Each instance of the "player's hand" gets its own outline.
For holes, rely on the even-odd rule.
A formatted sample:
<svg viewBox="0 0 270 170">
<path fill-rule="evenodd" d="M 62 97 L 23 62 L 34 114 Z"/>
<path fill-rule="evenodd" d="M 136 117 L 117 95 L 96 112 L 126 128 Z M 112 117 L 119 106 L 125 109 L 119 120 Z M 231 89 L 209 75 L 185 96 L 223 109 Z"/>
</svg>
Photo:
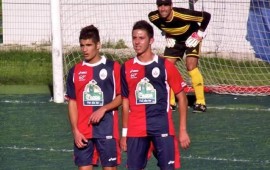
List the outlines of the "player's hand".
<svg viewBox="0 0 270 170">
<path fill-rule="evenodd" d="M 181 130 L 179 133 L 179 140 L 180 144 L 183 149 L 188 149 L 190 145 L 190 140 L 189 135 L 188 135 L 186 130 Z"/>
<path fill-rule="evenodd" d="M 127 141 L 126 143 L 127 138 L 126 137 L 122 137 L 120 141 L 120 146 L 122 150 L 126 152 L 127 150 Z"/>
<path fill-rule="evenodd" d="M 79 131 L 75 131 L 77 132 L 74 132 L 74 141 L 75 145 L 79 148 L 83 148 L 83 147 L 87 146 L 88 140 L 84 137 L 83 133 L 82 135 Z"/>
<path fill-rule="evenodd" d="M 171 48 L 175 46 L 176 40 L 172 38 L 166 38 L 166 46 L 167 48 Z"/>
<path fill-rule="evenodd" d="M 103 117 L 106 111 L 107 110 L 103 107 L 100 108 L 91 114 L 90 119 L 89 117 L 88 125 L 91 124 L 96 124 L 100 122 L 100 121 Z"/>
<path fill-rule="evenodd" d="M 186 46 L 190 48 L 191 47 L 196 47 L 202 40 L 206 35 L 205 33 L 199 30 L 200 31 L 196 32 L 192 33 L 192 34 L 185 42 Z"/>
</svg>

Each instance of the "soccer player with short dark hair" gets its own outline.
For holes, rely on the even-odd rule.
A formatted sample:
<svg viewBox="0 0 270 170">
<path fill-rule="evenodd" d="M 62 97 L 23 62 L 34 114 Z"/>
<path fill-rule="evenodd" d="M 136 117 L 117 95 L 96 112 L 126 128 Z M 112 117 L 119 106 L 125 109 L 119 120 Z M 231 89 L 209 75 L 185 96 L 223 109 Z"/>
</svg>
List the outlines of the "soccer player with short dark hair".
<svg viewBox="0 0 270 170">
<path fill-rule="evenodd" d="M 161 169 L 172 170 L 180 166 L 180 155 L 173 122 L 172 112 L 169 101 L 170 97 L 170 90 L 173 90 L 178 100 L 180 121 L 179 122 L 179 140 L 181 147 L 185 149 L 189 147 L 190 141 L 186 126 L 187 112 L 187 98 L 184 89 L 186 85 L 176 67 L 169 61 L 156 55 L 152 51 L 151 46 L 154 41 L 154 34 L 153 27 L 147 22 L 142 20 L 135 23 L 132 30 L 132 42 L 136 55 L 134 58 L 130 59 L 123 64 L 121 68 L 121 73 L 122 109 L 123 107 L 122 115 L 123 127 L 122 131 L 121 146 L 124 151 L 127 151 L 127 166 L 129 170 L 140 170 L 146 167 L 149 152 L 153 146 L 153 152 L 158 161 L 158 165 Z"/>
<path fill-rule="evenodd" d="M 114 61 L 109 60 L 104 56 L 100 56 L 99 51 L 101 47 L 100 39 L 98 29 L 93 25 L 89 25 L 81 29 L 79 39 L 81 51 L 85 59 L 70 69 L 67 80 L 67 92 L 69 115 L 70 122 L 74 139 L 74 161 L 80 170 L 92 170 L 93 166 L 97 165 L 99 159 L 104 170 L 116 170 L 118 165 L 120 164 L 120 151 L 118 125 L 118 107 L 122 101 L 121 97 L 120 78 L 120 64 Z"/>
<path fill-rule="evenodd" d="M 196 99 L 193 112 L 206 112 L 206 103 L 204 93 L 204 85 L 203 78 L 198 68 L 198 60 L 200 56 L 201 46 L 201 40 L 206 36 L 205 31 L 207 27 L 210 20 L 211 16 L 208 12 L 202 11 L 195 11 L 183 8 L 173 7 L 172 0 L 156 0 L 157 10 L 150 12 L 148 16 L 150 21 L 158 28 L 160 29 L 165 36 L 167 44 L 164 53 L 164 57 L 171 61 L 172 63 L 176 64 L 177 60 L 181 59 L 186 53 L 186 67 L 189 74 L 191 78 L 193 88 L 194 88 Z M 174 105 L 174 99 L 170 102 Z"/>
</svg>

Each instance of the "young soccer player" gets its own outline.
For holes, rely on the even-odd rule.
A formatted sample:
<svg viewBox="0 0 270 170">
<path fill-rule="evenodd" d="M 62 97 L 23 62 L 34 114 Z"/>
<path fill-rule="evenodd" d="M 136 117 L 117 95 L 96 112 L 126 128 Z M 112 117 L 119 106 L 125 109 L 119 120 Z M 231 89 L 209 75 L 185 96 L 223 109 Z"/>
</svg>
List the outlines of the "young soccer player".
<svg viewBox="0 0 270 170">
<path fill-rule="evenodd" d="M 195 104 L 193 108 L 193 112 L 205 112 L 207 108 L 204 93 L 204 85 L 203 78 L 198 68 L 198 60 L 200 56 L 201 46 L 201 42 L 205 35 L 204 31 L 205 31 L 207 27 L 210 20 L 211 16 L 208 12 L 202 11 L 200 12 L 182 8 L 173 7 L 173 4 L 171 0 L 156 0 L 157 10 L 150 12 L 148 16 L 150 21 L 165 34 L 167 44 L 164 52 L 164 56 L 173 63 L 176 64 L 177 60 L 182 59 L 185 52 L 186 56 L 186 67 L 189 74 L 191 78 L 193 88 L 195 92 L 196 100 Z M 170 103 L 174 106 L 174 97 Z"/>
<path fill-rule="evenodd" d="M 127 151 L 127 166 L 129 170 L 140 170 L 145 168 L 147 163 L 148 153 L 152 145 L 154 149 L 154 154 L 158 161 L 158 166 L 164 170 L 172 170 L 180 166 L 180 158 L 178 145 L 178 141 L 176 140 L 175 131 L 173 123 L 172 112 L 169 101 L 170 97 L 170 88 L 174 91 L 178 100 L 180 117 L 179 128 L 179 140 L 182 148 L 187 149 L 191 143 L 187 131 L 186 119 L 187 115 L 187 99 L 184 90 L 186 85 L 176 67 L 169 61 L 156 55 L 152 51 L 151 46 L 154 41 L 154 34 L 153 27 L 147 22 L 142 20 L 135 23 L 132 30 L 132 39 L 133 47 L 137 55 L 123 64 L 121 68 L 121 88 L 123 101 L 122 104 L 123 109 L 122 114 L 123 127 L 122 131 L 121 146 L 124 151 Z"/>
<path fill-rule="evenodd" d="M 93 25 L 89 25 L 81 29 L 79 39 L 80 46 L 84 59 L 69 70 L 67 81 L 67 92 L 69 115 L 70 122 L 74 139 L 74 160 L 79 169 L 80 170 L 92 170 L 94 165 L 97 165 L 99 159 L 104 170 L 116 170 L 118 165 L 120 164 L 120 151 L 118 125 L 118 106 L 122 103 L 120 85 L 120 64 L 116 62 L 109 60 L 104 56 L 100 56 L 99 51 L 101 47 L 100 39 L 98 29 Z"/>
</svg>

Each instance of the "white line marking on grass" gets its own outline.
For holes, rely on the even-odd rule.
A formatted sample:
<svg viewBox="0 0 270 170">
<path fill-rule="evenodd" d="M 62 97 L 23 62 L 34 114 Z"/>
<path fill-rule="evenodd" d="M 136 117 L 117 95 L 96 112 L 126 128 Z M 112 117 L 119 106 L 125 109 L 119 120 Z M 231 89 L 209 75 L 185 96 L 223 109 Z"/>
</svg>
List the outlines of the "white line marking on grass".
<svg viewBox="0 0 270 170">
<path fill-rule="evenodd" d="M 55 149 L 51 148 L 49 149 L 41 148 L 37 148 L 23 147 L 12 146 L 8 147 L 0 147 L 0 149 L 4 149 L 19 150 L 24 150 L 39 151 L 43 151 L 58 152 L 73 152 L 73 150 L 65 149 Z"/>
<path fill-rule="evenodd" d="M 256 160 L 238 159 L 234 158 L 230 159 L 225 158 L 209 157 L 191 156 L 192 155 L 185 157 L 186 156 L 182 156 L 180 157 L 184 159 L 197 160 L 201 160 L 216 161 L 233 162 L 253 162 L 258 163 L 269 164 L 270 162 L 269 160 L 259 160 L 261 161 Z M 54 148 L 47 149 L 43 148 L 39 148 L 23 147 L 11 146 L 9 147 L 0 147 L 0 149 L 20 150 L 40 151 L 58 152 L 73 152 L 73 150 L 71 149 L 52 149 Z"/>
<path fill-rule="evenodd" d="M 206 107 L 209 109 L 225 110 L 234 110 L 249 111 L 270 111 L 270 108 L 252 108 L 238 107 L 225 107 L 219 106 L 221 107 Z"/>
<path fill-rule="evenodd" d="M 233 158 L 235 159 L 218 158 L 214 157 L 199 157 L 201 156 L 196 157 L 189 155 L 191 156 L 186 157 L 182 157 L 180 158 L 189 159 L 204 160 L 217 161 L 221 161 L 236 162 L 252 162 L 251 160 L 237 159 Z"/>
<path fill-rule="evenodd" d="M 41 104 L 54 102 L 50 99 L 47 101 L 32 101 L 18 100 L 0 100 L 0 103 L 4 103 L 19 104 Z M 64 103 L 67 104 L 66 100 Z"/>
<path fill-rule="evenodd" d="M 230 159 L 224 158 L 208 157 L 192 156 L 191 155 L 186 157 L 181 156 L 181 158 L 185 159 L 196 160 L 202 160 L 217 161 L 232 162 L 253 162 L 258 163 L 269 164 L 270 162 L 269 160 L 255 160 L 239 159 L 234 158 Z"/>
<path fill-rule="evenodd" d="M 0 103 L 5 103 L 20 104 L 41 104 L 48 103 L 50 102 L 40 101 L 29 101 L 15 100 L 0 100 Z"/>
</svg>

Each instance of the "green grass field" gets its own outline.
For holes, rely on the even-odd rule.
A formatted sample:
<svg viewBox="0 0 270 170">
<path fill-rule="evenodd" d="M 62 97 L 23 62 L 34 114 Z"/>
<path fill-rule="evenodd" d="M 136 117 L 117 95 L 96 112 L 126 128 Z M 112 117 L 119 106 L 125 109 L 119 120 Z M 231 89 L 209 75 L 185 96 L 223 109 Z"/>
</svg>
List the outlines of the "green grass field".
<svg viewBox="0 0 270 170">
<path fill-rule="evenodd" d="M 270 137 L 269 132 L 270 126 L 269 122 L 270 118 L 270 97 L 250 97 L 225 95 L 207 94 L 208 112 L 204 114 L 193 114 L 189 109 L 188 122 L 188 127 L 190 135 L 192 141 L 191 146 L 188 150 L 181 150 L 182 169 L 185 170 L 250 170 L 265 170 L 270 169 Z M 0 92 L 0 118 L 1 122 L 0 127 L 0 170 L 30 170 L 34 169 L 49 170 L 74 170 L 78 168 L 73 165 L 72 154 L 72 136 L 70 129 L 67 113 L 67 104 L 57 104 L 50 101 L 50 93 L 34 94 L 30 94 L 26 92 L 22 94 L 4 94 Z M 148 163 L 146 170 L 157 170 L 155 159 L 151 159 Z M 123 159 L 119 169 L 124 169 L 125 153 L 122 153 Z M 175 121 L 178 121 L 178 115 L 175 111 Z"/>
</svg>

